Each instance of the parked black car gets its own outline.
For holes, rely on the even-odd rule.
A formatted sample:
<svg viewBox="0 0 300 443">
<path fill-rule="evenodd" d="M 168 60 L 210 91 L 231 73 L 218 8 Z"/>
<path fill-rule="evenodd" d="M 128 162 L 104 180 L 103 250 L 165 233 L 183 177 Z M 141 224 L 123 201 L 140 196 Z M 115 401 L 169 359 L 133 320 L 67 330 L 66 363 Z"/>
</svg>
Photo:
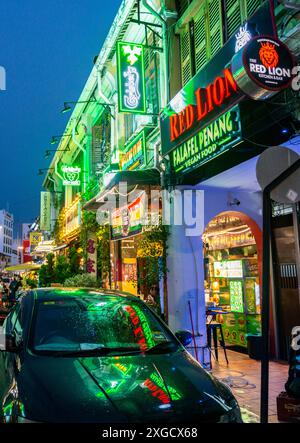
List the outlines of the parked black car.
<svg viewBox="0 0 300 443">
<path fill-rule="evenodd" d="M 183 345 L 191 342 L 191 334 L 187 331 L 180 331 L 174 336 L 168 328 L 148 306 L 136 297 L 113 292 L 79 289 L 58 289 L 50 288 L 29 291 L 23 295 L 4 322 L 4 344 L 0 353 L 0 422 L 72 422 L 104 423 L 123 422 L 165 423 L 188 422 L 242 422 L 239 407 L 229 388 L 210 375 L 186 350 Z"/>
</svg>

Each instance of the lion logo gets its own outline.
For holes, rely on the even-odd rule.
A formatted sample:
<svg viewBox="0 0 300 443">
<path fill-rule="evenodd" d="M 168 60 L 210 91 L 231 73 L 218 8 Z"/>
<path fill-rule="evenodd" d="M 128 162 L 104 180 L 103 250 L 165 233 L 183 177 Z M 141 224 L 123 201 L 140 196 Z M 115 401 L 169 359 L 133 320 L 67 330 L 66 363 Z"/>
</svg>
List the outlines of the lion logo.
<svg viewBox="0 0 300 443">
<path fill-rule="evenodd" d="M 268 43 L 262 43 L 259 52 L 259 56 L 261 61 L 266 68 L 274 68 L 278 65 L 279 59 L 278 54 L 275 48 L 275 45 L 270 44 L 272 43 L 266 42 Z"/>
</svg>

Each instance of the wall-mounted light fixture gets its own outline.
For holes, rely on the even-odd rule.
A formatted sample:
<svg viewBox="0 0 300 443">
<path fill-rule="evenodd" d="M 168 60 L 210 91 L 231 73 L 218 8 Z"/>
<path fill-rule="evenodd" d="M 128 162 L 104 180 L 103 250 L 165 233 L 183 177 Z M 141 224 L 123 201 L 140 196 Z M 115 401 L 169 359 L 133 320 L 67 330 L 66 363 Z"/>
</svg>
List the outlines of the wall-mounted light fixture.
<svg viewBox="0 0 300 443">
<path fill-rule="evenodd" d="M 71 137 L 71 134 L 63 134 L 59 135 L 54 135 L 51 137 L 50 144 L 53 145 L 57 143 L 58 143 L 58 141 L 62 138 L 67 137 Z M 77 127 L 75 131 L 76 135 L 78 134 Z"/>
<path fill-rule="evenodd" d="M 115 107 L 115 105 L 110 103 L 103 102 L 99 102 L 95 97 L 93 97 L 89 100 L 85 101 L 72 101 L 64 102 L 64 106 L 62 110 L 61 111 L 62 113 L 66 113 L 70 111 L 71 111 L 72 107 L 69 105 L 74 104 L 74 105 L 79 104 L 94 103 L 100 105 L 109 110 L 110 115 L 114 118 L 112 114 L 111 113 L 110 107 Z"/>
<path fill-rule="evenodd" d="M 70 148 L 69 147 L 65 149 L 50 150 L 46 150 L 45 153 L 45 159 L 48 159 L 50 156 L 51 152 L 65 152 L 70 151 Z"/>
<path fill-rule="evenodd" d="M 43 172 L 46 171 L 52 171 L 55 169 L 53 168 L 39 168 L 38 173 L 39 176 L 43 175 Z"/>
</svg>

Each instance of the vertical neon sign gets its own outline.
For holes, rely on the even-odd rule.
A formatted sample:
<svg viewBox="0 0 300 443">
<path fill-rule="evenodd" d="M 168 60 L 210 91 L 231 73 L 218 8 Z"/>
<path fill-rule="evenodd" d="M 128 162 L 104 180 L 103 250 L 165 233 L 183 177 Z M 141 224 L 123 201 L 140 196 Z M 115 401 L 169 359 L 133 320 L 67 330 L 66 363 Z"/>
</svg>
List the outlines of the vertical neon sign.
<svg viewBox="0 0 300 443">
<path fill-rule="evenodd" d="M 141 114 L 146 113 L 145 80 L 144 69 L 144 49 L 143 45 L 133 43 L 121 42 L 117 42 L 117 60 L 118 82 L 118 102 L 119 112 L 134 113 Z"/>
</svg>

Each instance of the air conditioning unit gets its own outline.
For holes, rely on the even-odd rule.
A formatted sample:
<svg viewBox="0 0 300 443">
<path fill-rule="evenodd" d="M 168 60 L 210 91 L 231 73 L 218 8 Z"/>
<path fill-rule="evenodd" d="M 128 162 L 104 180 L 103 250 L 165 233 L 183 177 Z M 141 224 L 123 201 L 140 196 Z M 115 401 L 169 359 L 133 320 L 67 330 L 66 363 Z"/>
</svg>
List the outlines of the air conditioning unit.
<svg viewBox="0 0 300 443">
<path fill-rule="evenodd" d="M 297 10 L 299 10 L 300 12 L 300 5 L 299 1 L 295 0 L 290 0 L 292 1 L 286 0 L 278 0 L 278 3 L 282 4 L 282 5 L 288 9 Z"/>
<path fill-rule="evenodd" d="M 293 28 L 284 35 L 281 39 L 289 48 L 293 54 L 297 57 L 300 56 L 300 23 Z"/>
</svg>

